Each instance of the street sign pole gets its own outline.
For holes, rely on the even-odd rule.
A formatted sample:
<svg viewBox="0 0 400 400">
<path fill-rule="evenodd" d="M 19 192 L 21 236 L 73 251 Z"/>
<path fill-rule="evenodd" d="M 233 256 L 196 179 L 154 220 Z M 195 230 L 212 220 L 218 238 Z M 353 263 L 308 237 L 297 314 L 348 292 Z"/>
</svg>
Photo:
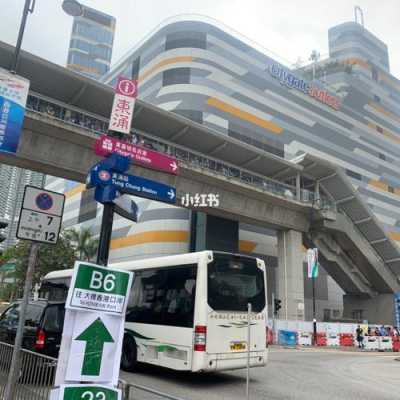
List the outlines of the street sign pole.
<svg viewBox="0 0 400 400">
<path fill-rule="evenodd" d="M 317 343 L 317 331 L 316 308 L 315 289 L 315 282 L 316 278 L 311 278 L 312 280 L 312 287 L 313 305 L 313 345 L 315 346 Z"/>
<path fill-rule="evenodd" d="M 20 307 L 20 313 L 17 332 L 13 352 L 10 370 L 5 392 L 4 400 L 13 400 L 17 380 L 19 376 L 20 364 L 21 348 L 24 331 L 27 307 L 29 294 L 31 290 L 33 276 L 38 254 L 39 247 L 39 243 L 35 242 L 32 242 L 29 255 L 28 266 L 26 273 L 25 283 L 23 297 Z"/>
<path fill-rule="evenodd" d="M 104 203 L 103 208 L 103 212 L 100 233 L 98 249 L 97 258 L 97 264 L 107 266 L 108 262 L 110 242 L 111 241 L 112 229 L 114 213 L 114 203 Z"/>
</svg>

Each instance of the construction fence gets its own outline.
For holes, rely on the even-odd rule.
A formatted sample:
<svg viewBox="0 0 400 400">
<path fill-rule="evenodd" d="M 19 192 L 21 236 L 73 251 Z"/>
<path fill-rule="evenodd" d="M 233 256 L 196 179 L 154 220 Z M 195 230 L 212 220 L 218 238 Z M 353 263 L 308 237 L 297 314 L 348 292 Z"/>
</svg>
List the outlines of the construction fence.
<svg viewBox="0 0 400 400">
<path fill-rule="evenodd" d="M 317 327 L 316 346 L 326 347 L 354 347 L 359 345 L 357 341 L 356 331 L 359 326 L 364 330 L 363 340 L 362 345 L 365 350 L 378 351 L 389 351 L 400 352 L 400 337 L 394 334 L 390 328 L 388 334 L 381 335 L 367 334 L 368 331 L 373 332 L 380 327 L 375 325 L 343 323 L 338 323 L 318 322 Z M 276 344 L 288 346 L 311 346 L 313 342 L 313 323 L 310 321 L 303 321 L 271 320 L 268 322 L 269 336 L 268 340 L 270 344 Z"/>
</svg>

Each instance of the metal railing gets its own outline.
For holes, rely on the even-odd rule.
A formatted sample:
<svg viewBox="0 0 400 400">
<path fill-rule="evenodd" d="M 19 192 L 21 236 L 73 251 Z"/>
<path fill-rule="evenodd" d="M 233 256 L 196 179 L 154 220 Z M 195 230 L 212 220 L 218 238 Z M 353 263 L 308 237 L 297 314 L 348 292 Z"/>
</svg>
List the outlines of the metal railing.
<svg viewBox="0 0 400 400">
<path fill-rule="evenodd" d="M 118 385 L 119 389 L 121 389 L 122 393 L 122 400 L 133 400 L 135 399 L 156 400 L 160 398 L 164 399 L 173 400 L 185 400 L 181 398 L 145 386 L 127 382 L 123 380 L 119 380 Z M 151 397 L 147 396 L 145 397 L 137 395 L 136 393 L 142 393 L 140 392 L 152 395 Z"/>
<path fill-rule="evenodd" d="M 22 400 L 47 400 L 54 384 L 54 380 L 57 363 L 57 359 L 43 355 L 22 348 L 21 364 L 19 378 L 16 385 L 15 392 L 15 399 Z M 0 341 L 0 398 L 3 398 L 5 389 L 11 364 L 12 354 L 14 346 Z"/>
<path fill-rule="evenodd" d="M 136 130 L 132 130 L 132 135 L 129 140 L 134 144 L 138 144 L 174 157 L 184 165 L 205 170 L 217 175 L 249 185 L 261 190 L 275 194 L 288 200 L 297 201 L 316 207 L 315 197 L 315 193 L 305 189 L 301 189 L 299 199 L 296 194 L 296 187 L 276 180 L 259 175 L 233 165 L 186 149 L 177 145 L 159 139 L 155 139 L 144 133 Z M 108 120 L 104 118 L 88 113 L 84 113 L 75 107 L 64 104 L 31 92 L 28 97 L 27 105 L 27 109 L 65 123 L 85 129 L 97 135 L 103 134 L 108 131 Z M 335 204 L 329 199 L 320 195 L 317 208 L 335 210 Z"/>
</svg>

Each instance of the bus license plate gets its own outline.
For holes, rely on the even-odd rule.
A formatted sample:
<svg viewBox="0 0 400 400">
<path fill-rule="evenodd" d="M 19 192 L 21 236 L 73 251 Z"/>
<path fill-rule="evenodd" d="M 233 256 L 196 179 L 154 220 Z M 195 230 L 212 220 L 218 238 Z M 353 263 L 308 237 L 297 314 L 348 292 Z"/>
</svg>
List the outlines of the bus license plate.
<svg viewBox="0 0 400 400">
<path fill-rule="evenodd" d="M 231 343 L 230 347 L 232 351 L 245 350 L 246 346 L 247 345 L 243 342 L 231 342 Z"/>
</svg>

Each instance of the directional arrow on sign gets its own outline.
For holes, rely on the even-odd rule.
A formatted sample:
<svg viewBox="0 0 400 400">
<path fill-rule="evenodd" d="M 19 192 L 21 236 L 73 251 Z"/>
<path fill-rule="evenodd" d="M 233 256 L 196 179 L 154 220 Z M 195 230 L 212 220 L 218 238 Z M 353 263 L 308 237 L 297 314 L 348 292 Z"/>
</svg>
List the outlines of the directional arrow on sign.
<svg viewBox="0 0 400 400">
<path fill-rule="evenodd" d="M 172 200 L 173 200 L 175 196 L 175 192 L 171 189 L 167 192 L 168 197 Z"/>
<path fill-rule="evenodd" d="M 115 343 L 113 338 L 100 318 L 97 318 L 94 322 L 85 329 L 75 340 L 87 342 L 86 343 L 81 375 L 98 376 L 100 372 L 104 343 Z"/>
</svg>

